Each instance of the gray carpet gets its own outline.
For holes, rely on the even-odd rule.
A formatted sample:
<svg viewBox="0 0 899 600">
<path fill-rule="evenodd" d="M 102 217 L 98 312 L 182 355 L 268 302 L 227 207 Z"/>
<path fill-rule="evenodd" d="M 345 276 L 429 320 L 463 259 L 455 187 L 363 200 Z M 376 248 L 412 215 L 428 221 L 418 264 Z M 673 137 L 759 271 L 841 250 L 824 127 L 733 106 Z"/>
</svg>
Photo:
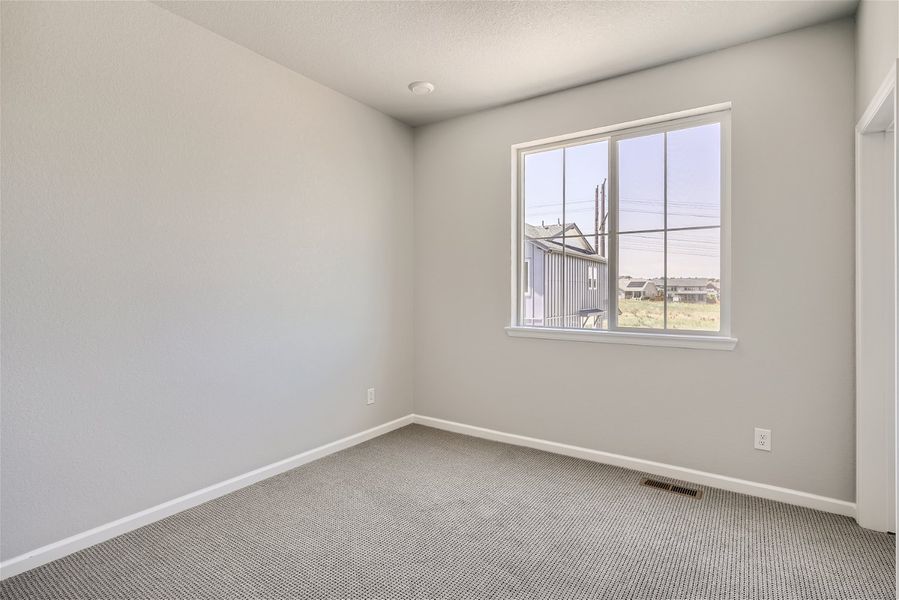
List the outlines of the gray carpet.
<svg viewBox="0 0 899 600">
<path fill-rule="evenodd" d="M 894 598 L 894 537 L 861 529 L 848 518 L 708 488 L 700 500 L 639 486 L 641 473 L 458 435 L 413 425 L 244 489 L 0 583 L 0 597 L 8 599 L 267 598 L 426 598 L 781 599 Z"/>
</svg>

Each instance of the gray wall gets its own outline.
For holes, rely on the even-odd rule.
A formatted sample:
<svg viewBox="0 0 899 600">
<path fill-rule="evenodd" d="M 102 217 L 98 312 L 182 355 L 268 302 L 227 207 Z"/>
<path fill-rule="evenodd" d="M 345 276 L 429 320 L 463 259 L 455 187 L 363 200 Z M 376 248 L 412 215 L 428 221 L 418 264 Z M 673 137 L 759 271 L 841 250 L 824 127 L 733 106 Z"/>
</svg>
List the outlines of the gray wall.
<svg viewBox="0 0 899 600">
<path fill-rule="evenodd" d="M 412 133 L 407 127 L 150 4 L 3 3 L 2 10 L 2 363 L 0 454 L 2 560 L 413 411 L 413 371 L 417 413 L 780 485 L 848 500 L 853 498 L 852 305 L 852 196 L 853 24 L 847 19 L 638 73 L 422 128 L 416 132 L 414 222 Z M 741 340 L 734 353 L 508 339 L 510 144 L 727 100 L 734 101 L 734 332 Z M 859 31 L 878 29 L 873 42 L 859 39 L 859 89 L 879 85 L 888 32 L 875 14 L 896 9 L 864 2 Z M 752 451 L 752 426 L 774 428 L 774 453 Z M 811 298 L 771 290 L 794 290 L 796 278 L 827 284 L 827 293 Z M 467 239 L 454 239 L 447 222 L 466 223 Z M 378 404 L 364 406 L 368 386 L 378 388 Z M 607 385 L 589 389 L 581 382 L 599 378 Z"/>
<path fill-rule="evenodd" d="M 856 37 L 856 92 L 855 115 L 857 119 L 861 116 L 889 71 L 899 57 L 899 3 L 895 0 L 861 0 L 856 17 L 857 28 Z"/>
<path fill-rule="evenodd" d="M 786 487 L 845 500 L 854 496 L 853 317 L 853 112 L 854 22 L 848 19 L 755 42 L 673 64 L 417 129 L 415 164 L 416 299 L 415 340 L 415 400 L 417 413 Z M 732 352 L 579 343 L 507 337 L 503 329 L 509 320 L 510 144 L 725 101 L 733 101 L 733 332 L 741 341 Z M 753 426 L 773 428 L 773 453 L 753 451 Z M 453 238 L 454 224 L 465 224 L 465 244 Z M 444 291 L 449 281 L 458 292 L 451 303 Z M 809 287 L 801 282 L 813 282 L 818 294 L 794 293 Z M 605 385 L 586 386 L 587 374 Z"/>
<path fill-rule="evenodd" d="M 18 554 L 411 412 L 412 133 L 407 127 L 151 4 L 62 3 L 2 3 L 2 509 L 2 559 Z M 378 403 L 365 406 L 365 388 L 377 387 Z"/>
</svg>

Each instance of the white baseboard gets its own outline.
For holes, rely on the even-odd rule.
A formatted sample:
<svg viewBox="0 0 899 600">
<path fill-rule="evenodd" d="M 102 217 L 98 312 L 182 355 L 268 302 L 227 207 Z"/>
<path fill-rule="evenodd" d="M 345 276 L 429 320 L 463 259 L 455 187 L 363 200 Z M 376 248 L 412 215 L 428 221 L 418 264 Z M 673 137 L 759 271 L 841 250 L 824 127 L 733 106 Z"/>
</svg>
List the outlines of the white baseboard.
<svg viewBox="0 0 899 600">
<path fill-rule="evenodd" d="M 598 462 L 680 480 L 838 514 L 855 517 L 855 504 L 853 503 L 794 490 L 666 464 L 483 428 L 425 416 L 411 414 L 265 466 L 199 490 L 25 553 L 0 563 L 0 580 L 15 575 L 125 533 L 262 480 L 379 436 L 414 422 L 425 426 Z"/>
<path fill-rule="evenodd" d="M 518 435 L 415 414 L 414 423 L 448 431 L 515 445 L 528 447 L 554 453 L 639 471 L 655 475 L 763 498 L 855 518 L 856 507 L 854 503 L 795 490 L 672 465 Z"/>
<path fill-rule="evenodd" d="M 25 553 L 0 563 L 0 580 L 34 568 L 80 550 L 136 529 L 194 506 L 201 504 L 257 482 L 387 433 L 414 422 L 412 414 L 400 418 L 287 458 L 141 511 Z"/>
</svg>

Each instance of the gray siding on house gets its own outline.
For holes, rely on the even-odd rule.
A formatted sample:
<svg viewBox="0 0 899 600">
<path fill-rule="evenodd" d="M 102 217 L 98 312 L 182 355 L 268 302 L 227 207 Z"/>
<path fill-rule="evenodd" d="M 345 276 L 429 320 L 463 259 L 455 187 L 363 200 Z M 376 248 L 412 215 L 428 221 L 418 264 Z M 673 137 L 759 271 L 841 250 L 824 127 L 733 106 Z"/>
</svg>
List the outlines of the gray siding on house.
<svg viewBox="0 0 899 600">
<path fill-rule="evenodd" d="M 524 292 L 522 299 L 523 304 L 522 319 L 522 325 L 538 325 L 542 323 L 544 317 L 545 295 L 546 286 L 543 284 L 546 272 L 544 256 L 544 252 L 536 250 L 534 244 L 528 243 L 525 246 L 524 258 L 525 262 L 524 268 L 528 269 L 528 277 L 529 289 Z"/>
<path fill-rule="evenodd" d="M 522 325 L 572 328 L 595 327 L 607 318 L 608 304 L 608 268 L 606 259 L 595 255 L 583 255 L 571 250 L 548 250 L 527 240 L 524 254 L 525 260 L 531 264 L 530 293 L 523 296 Z M 591 286 L 590 268 L 596 268 L 595 286 Z M 594 322 L 601 311 L 600 323 Z"/>
</svg>

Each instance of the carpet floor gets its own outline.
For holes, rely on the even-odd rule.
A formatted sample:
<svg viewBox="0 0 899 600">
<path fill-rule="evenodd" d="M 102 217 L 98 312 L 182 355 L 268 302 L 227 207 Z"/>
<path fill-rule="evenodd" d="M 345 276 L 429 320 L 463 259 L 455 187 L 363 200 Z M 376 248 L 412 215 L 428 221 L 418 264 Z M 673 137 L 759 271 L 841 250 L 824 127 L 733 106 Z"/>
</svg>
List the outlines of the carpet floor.
<svg viewBox="0 0 899 600">
<path fill-rule="evenodd" d="M 351 598 L 742 599 L 895 599 L 895 537 L 862 529 L 849 518 L 704 487 L 701 500 L 638 485 L 642 475 L 634 471 L 411 425 L 1 582 L 0 597 L 7 599 L 135 599 L 266 598 L 299 599 Z"/>
</svg>

